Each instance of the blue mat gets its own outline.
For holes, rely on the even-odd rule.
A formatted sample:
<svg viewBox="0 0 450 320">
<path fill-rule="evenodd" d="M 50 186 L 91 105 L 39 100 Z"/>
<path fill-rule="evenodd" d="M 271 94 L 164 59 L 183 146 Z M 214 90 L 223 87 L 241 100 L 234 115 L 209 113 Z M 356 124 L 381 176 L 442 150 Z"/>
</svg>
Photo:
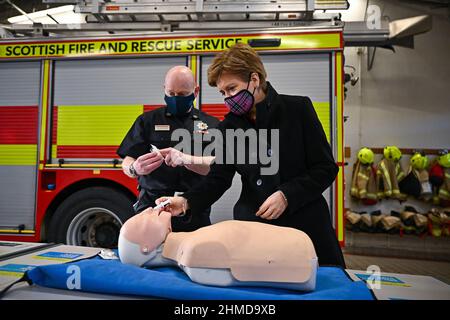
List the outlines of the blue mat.
<svg viewBox="0 0 450 320">
<path fill-rule="evenodd" d="M 35 284 L 46 287 L 68 289 L 68 283 L 77 283 L 72 281 L 76 275 L 80 275 L 79 280 L 80 288 L 74 290 L 97 293 L 173 299 L 183 299 L 194 300 L 201 299 L 224 300 L 360 300 L 374 300 L 373 296 L 363 281 L 353 282 L 342 269 L 333 267 L 320 267 L 317 275 L 316 290 L 312 292 L 302 292 L 290 290 L 255 287 L 230 287 L 226 288 L 201 285 L 192 282 L 184 272 L 174 267 L 164 267 L 152 269 L 145 269 L 123 264 L 117 260 L 103 260 L 98 257 L 71 263 L 36 267 L 27 273 L 29 279 Z"/>
</svg>

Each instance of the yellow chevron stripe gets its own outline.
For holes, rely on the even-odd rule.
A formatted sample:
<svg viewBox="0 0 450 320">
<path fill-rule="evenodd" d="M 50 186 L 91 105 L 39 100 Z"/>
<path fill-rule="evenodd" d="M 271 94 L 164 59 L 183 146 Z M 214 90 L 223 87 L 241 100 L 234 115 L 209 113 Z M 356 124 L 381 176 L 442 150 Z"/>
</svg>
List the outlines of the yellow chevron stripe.
<svg viewBox="0 0 450 320">
<path fill-rule="evenodd" d="M 143 113 L 143 105 L 118 105 L 68 106 L 58 106 L 57 145 L 119 145 L 138 116 Z"/>
<path fill-rule="evenodd" d="M 15 165 L 13 166 L 20 165 L 36 165 L 37 161 L 37 144 L 31 144 L 30 145 L 22 144 L 14 145 L 10 144 L 4 144 L 0 146 L 0 165 Z"/>
</svg>

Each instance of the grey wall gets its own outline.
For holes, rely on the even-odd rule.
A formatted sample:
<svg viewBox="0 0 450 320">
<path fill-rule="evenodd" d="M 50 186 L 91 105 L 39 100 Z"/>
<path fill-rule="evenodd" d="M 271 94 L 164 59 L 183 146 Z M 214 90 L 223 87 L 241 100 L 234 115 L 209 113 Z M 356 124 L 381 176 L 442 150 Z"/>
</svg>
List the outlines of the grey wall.
<svg viewBox="0 0 450 320">
<path fill-rule="evenodd" d="M 431 6 L 420 5 L 397 1 L 370 1 L 370 4 L 378 4 L 385 14 L 393 20 L 417 15 L 428 14 L 433 16 L 433 31 L 415 37 L 415 50 L 396 47 L 396 53 L 381 49 L 377 50 L 373 70 L 367 71 L 367 50 L 358 55 L 357 48 L 345 49 L 346 63 L 356 67 L 361 77 L 359 83 L 353 87 L 348 86 L 349 90 L 344 105 L 344 114 L 350 117 L 345 124 L 345 145 L 351 147 L 352 158 L 346 160 L 350 163 L 346 168 L 346 207 L 374 210 L 379 208 L 387 212 L 394 208 L 404 207 L 396 201 L 386 201 L 375 207 L 360 207 L 349 198 L 349 191 L 351 180 L 351 170 L 356 154 L 361 146 L 382 147 L 386 145 L 395 145 L 405 148 L 450 148 L 450 21 L 447 9 L 431 9 Z M 422 210 L 427 210 L 429 206 L 419 202 L 411 202 Z M 409 156 L 402 159 L 403 168 L 407 168 Z"/>
</svg>

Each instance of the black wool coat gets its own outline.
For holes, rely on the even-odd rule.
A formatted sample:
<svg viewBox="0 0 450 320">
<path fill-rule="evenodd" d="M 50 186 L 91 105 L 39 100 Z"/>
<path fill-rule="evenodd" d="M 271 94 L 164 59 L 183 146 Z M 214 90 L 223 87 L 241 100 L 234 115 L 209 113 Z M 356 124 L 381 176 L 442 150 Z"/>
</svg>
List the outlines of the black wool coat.
<svg viewBox="0 0 450 320">
<path fill-rule="evenodd" d="M 189 207 L 195 212 L 211 206 L 231 185 L 233 177 L 236 172 L 241 175 L 242 185 L 241 195 L 234 207 L 234 219 L 267 223 L 299 229 L 306 233 L 312 240 L 321 265 L 335 265 L 345 267 L 343 256 L 332 225 L 329 209 L 326 201 L 322 194 L 333 182 L 338 172 L 338 167 L 335 163 L 329 143 L 309 97 L 283 95 L 277 93 L 269 83 L 266 98 L 256 105 L 256 122 L 252 122 L 245 116 L 238 116 L 230 112 L 217 128 L 225 134 L 226 129 L 256 129 L 279 129 L 279 152 L 275 152 L 274 142 L 269 140 L 266 144 L 258 138 L 259 147 L 266 148 L 271 157 L 278 157 L 279 169 L 275 174 L 267 175 L 261 174 L 261 168 L 265 166 L 258 160 L 255 165 L 248 161 L 244 164 L 214 163 L 204 181 L 195 186 L 183 195 L 188 201 Z M 288 202 L 288 207 L 278 219 L 270 220 L 261 219 L 255 215 L 262 203 L 272 194 L 279 190 L 283 192 Z M 224 153 L 234 151 L 224 139 L 223 143 Z M 248 142 L 245 149 L 248 153 Z M 236 142 L 234 148 L 236 153 Z"/>
</svg>

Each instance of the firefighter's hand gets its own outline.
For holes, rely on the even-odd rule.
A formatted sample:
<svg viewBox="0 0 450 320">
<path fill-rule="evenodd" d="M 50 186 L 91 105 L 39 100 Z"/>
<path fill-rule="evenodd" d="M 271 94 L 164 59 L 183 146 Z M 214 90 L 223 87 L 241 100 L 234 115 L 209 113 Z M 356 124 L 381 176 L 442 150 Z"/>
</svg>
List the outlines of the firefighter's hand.
<svg viewBox="0 0 450 320">
<path fill-rule="evenodd" d="M 281 191 L 277 191 L 268 197 L 260 207 L 256 215 L 263 219 L 271 220 L 279 218 L 284 211 L 287 207 L 287 201 Z"/>
<path fill-rule="evenodd" d="M 170 197 L 163 196 L 165 197 L 158 198 L 155 202 L 157 205 L 162 202 L 167 200 L 170 199 L 170 204 L 165 207 L 164 211 L 170 212 L 172 216 L 176 216 L 183 215 L 186 211 L 188 208 L 187 199 L 184 198 L 180 196 Z"/>
<path fill-rule="evenodd" d="M 148 175 L 159 167 L 160 167 L 164 160 L 164 159 L 160 152 L 159 151 L 155 151 L 143 155 L 137 158 L 135 162 L 133 164 L 135 170 L 138 175 Z"/>
<path fill-rule="evenodd" d="M 178 150 L 173 148 L 164 148 L 166 149 L 161 149 L 160 151 L 165 160 L 165 164 L 172 167 L 183 166 L 190 163 L 190 156 L 186 154 L 185 154 Z"/>
</svg>

